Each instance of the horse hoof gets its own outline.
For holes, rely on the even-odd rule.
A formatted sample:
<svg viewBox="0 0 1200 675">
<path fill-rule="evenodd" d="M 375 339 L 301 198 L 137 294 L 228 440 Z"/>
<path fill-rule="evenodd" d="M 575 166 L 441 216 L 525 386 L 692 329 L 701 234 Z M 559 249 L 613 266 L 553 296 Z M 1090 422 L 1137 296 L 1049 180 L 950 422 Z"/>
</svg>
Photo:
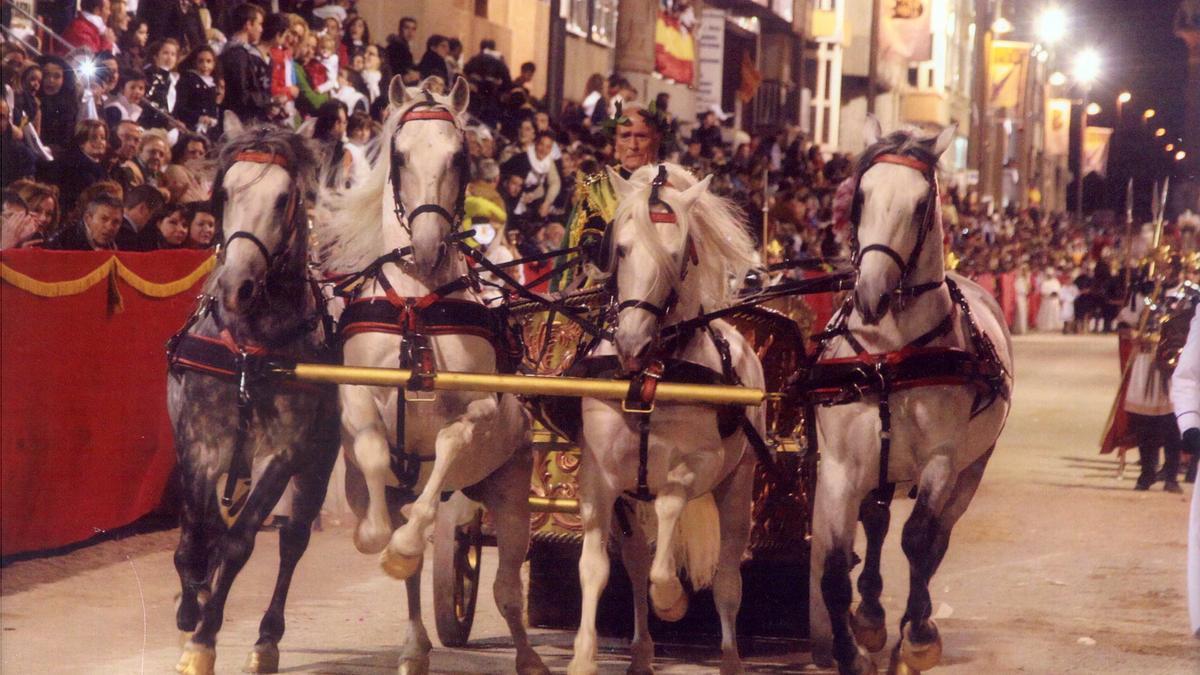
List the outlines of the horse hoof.
<svg viewBox="0 0 1200 675">
<path fill-rule="evenodd" d="M 632 665 L 626 671 L 627 675 L 654 675 L 654 671 L 653 667 L 641 667 Z"/>
<path fill-rule="evenodd" d="M 430 662 L 428 656 L 418 657 L 401 658 L 398 669 L 398 675 L 428 675 Z"/>
<path fill-rule="evenodd" d="M 920 675 L 920 671 L 913 669 L 909 666 L 901 659 L 896 658 L 892 660 L 887 671 L 887 675 Z"/>
<path fill-rule="evenodd" d="M 215 671 L 215 649 L 188 643 L 176 666 L 176 671 L 184 675 L 213 675 Z"/>
<path fill-rule="evenodd" d="M 387 549 L 380 555 L 380 564 L 385 573 L 398 580 L 405 580 L 412 576 L 419 568 L 422 560 L 422 556 L 406 556 L 402 554 L 393 553 L 391 549 Z"/>
<path fill-rule="evenodd" d="M 904 627 L 900 646 L 900 652 L 901 660 L 911 669 L 919 672 L 932 669 L 939 664 L 942 654 L 942 642 L 935 623 L 929 619 L 929 625 L 934 635 L 933 640 L 925 643 L 912 643 L 911 638 L 911 624 Z"/>
<path fill-rule="evenodd" d="M 719 675 L 741 675 L 745 672 L 740 661 L 741 660 L 727 660 L 723 659 L 719 668 Z"/>
<path fill-rule="evenodd" d="M 598 667 L 594 662 L 588 663 L 577 663 L 574 659 L 568 664 L 567 675 L 597 675 L 598 671 Z"/>
<path fill-rule="evenodd" d="M 279 668 L 280 654 L 277 644 L 272 643 L 255 645 L 247 660 L 242 672 L 259 674 L 272 673 L 277 673 Z"/>
<path fill-rule="evenodd" d="M 656 616 L 667 622 L 676 622 L 682 619 L 688 610 L 688 597 L 678 579 L 672 579 L 670 583 L 658 584 L 651 584 L 650 593 L 653 608 Z"/>
<path fill-rule="evenodd" d="M 886 623 L 882 620 L 877 621 L 865 614 L 860 609 L 851 616 L 851 626 L 856 642 L 870 652 L 877 652 L 883 649 L 887 641 L 887 632 Z"/>
<path fill-rule="evenodd" d="M 361 521 L 355 529 L 353 537 L 355 547 L 361 554 L 374 554 L 382 552 L 387 545 L 391 535 L 387 533 L 367 533 L 366 521 Z"/>
<path fill-rule="evenodd" d="M 549 669 L 535 653 L 531 658 L 526 659 L 518 658 L 516 665 L 516 671 L 518 675 L 552 675 Z"/>
</svg>

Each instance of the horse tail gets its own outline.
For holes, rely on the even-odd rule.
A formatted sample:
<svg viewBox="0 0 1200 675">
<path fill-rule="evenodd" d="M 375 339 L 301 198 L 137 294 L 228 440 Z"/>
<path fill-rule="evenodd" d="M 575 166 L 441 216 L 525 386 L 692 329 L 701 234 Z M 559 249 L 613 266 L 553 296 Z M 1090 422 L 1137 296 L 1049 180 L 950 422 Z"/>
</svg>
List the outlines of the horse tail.
<svg viewBox="0 0 1200 675">
<path fill-rule="evenodd" d="M 678 566 L 684 570 L 694 589 L 699 590 L 710 586 L 718 564 L 721 540 L 718 511 L 712 493 L 707 493 L 686 503 L 676 527 L 675 538 L 675 555 Z"/>
</svg>

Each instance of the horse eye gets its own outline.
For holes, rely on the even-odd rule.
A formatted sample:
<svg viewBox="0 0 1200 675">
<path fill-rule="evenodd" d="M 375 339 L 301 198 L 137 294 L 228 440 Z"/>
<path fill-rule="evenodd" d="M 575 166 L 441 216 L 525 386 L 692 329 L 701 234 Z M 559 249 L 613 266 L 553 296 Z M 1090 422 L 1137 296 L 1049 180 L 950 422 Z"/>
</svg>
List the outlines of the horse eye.
<svg viewBox="0 0 1200 675">
<path fill-rule="evenodd" d="M 617 254 L 618 258 L 625 258 L 627 254 L 627 249 L 625 246 L 621 245 L 617 247 Z"/>
<path fill-rule="evenodd" d="M 285 208 L 287 204 L 288 199 L 288 195 L 282 195 L 277 199 L 275 207 L 277 210 Z"/>
</svg>

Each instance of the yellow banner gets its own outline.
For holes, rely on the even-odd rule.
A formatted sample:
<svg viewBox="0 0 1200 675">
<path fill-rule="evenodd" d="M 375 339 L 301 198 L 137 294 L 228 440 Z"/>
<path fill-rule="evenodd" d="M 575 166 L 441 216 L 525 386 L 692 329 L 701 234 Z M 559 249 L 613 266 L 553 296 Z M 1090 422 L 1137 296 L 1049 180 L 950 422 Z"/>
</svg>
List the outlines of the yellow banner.
<svg viewBox="0 0 1200 675">
<path fill-rule="evenodd" d="M 1106 128 L 1089 126 L 1085 128 L 1084 151 L 1084 159 L 1082 175 L 1086 176 L 1090 173 L 1097 173 L 1102 177 L 1106 177 L 1110 142 L 1113 131 L 1111 128 Z"/>
<path fill-rule="evenodd" d="M 1057 98 L 1051 98 L 1046 101 L 1044 144 L 1046 156 L 1066 156 L 1069 151 L 1069 132 L 1071 121 L 1071 99 Z"/>
<path fill-rule="evenodd" d="M 1023 106 L 1030 51 L 1032 47 L 1030 43 L 1007 41 L 996 41 L 992 45 L 989 73 L 990 99 L 992 107 L 997 109 L 1010 108 L 1019 109 Z"/>
</svg>

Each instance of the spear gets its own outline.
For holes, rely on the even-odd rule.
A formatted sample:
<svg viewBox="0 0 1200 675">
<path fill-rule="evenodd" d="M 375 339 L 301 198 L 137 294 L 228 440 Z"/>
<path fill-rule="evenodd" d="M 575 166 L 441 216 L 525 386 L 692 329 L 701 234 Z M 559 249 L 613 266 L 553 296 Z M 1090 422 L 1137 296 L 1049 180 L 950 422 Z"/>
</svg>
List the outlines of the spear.
<svg viewBox="0 0 1200 675">
<path fill-rule="evenodd" d="M 1125 258 L 1123 266 L 1123 279 L 1122 288 L 1128 290 L 1130 282 L 1132 260 L 1133 242 L 1133 227 L 1134 223 L 1133 214 L 1133 199 L 1134 181 L 1132 176 L 1127 183 L 1126 198 L 1126 209 Z"/>
</svg>

